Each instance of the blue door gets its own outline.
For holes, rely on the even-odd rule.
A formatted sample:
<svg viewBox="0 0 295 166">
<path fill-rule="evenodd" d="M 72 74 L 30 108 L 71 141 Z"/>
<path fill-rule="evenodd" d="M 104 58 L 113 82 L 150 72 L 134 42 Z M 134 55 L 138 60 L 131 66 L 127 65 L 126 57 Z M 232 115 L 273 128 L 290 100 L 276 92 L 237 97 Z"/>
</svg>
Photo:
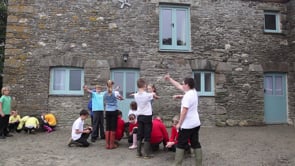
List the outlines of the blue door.
<svg viewBox="0 0 295 166">
<path fill-rule="evenodd" d="M 111 78 L 114 82 L 114 88 L 119 86 L 119 91 L 122 96 L 125 99 L 118 102 L 119 110 L 123 111 L 122 112 L 123 118 L 126 122 L 128 118 L 128 116 L 130 102 L 134 100 L 134 97 L 129 95 L 137 91 L 137 84 L 136 84 L 138 77 L 139 73 L 138 70 L 126 70 L 128 69 L 122 70 L 120 69 L 116 69 L 111 71 Z"/>
<path fill-rule="evenodd" d="M 264 117 L 265 123 L 270 124 L 274 124 L 287 123 L 287 112 L 286 91 L 286 74 L 281 74 L 269 73 L 264 75 Z"/>
</svg>

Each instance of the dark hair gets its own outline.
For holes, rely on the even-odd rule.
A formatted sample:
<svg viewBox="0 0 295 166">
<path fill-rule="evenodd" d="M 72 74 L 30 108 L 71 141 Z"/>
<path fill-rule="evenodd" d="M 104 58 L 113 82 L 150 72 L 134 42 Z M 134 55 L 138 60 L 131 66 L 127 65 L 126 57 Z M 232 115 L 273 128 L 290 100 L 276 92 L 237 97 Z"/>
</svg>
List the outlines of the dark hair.
<svg viewBox="0 0 295 166">
<path fill-rule="evenodd" d="M 134 114 L 130 114 L 128 117 L 129 120 L 131 120 L 131 118 L 134 119 L 136 118 L 136 115 Z"/>
<path fill-rule="evenodd" d="M 80 111 L 80 116 L 83 115 L 89 115 L 89 112 L 88 111 L 83 109 L 83 110 Z"/>
<path fill-rule="evenodd" d="M 137 84 L 138 88 L 144 88 L 144 87 L 146 84 L 145 80 L 141 78 L 140 77 L 137 81 Z"/>
<path fill-rule="evenodd" d="M 130 108 L 133 110 L 137 110 L 137 103 L 134 101 L 133 100 L 130 104 Z"/>
<path fill-rule="evenodd" d="M 117 109 L 118 115 L 118 116 L 122 116 L 122 111 L 118 110 Z"/>
<path fill-rule="evenodd" d="M 189 89 L 194 89 L 195 87 L 194 81 L 193 78 L 188 78 L 188 77 L 184 79 L 184 84 L 189 84 L 187 85 L 191 88 Z"/>
</svg>

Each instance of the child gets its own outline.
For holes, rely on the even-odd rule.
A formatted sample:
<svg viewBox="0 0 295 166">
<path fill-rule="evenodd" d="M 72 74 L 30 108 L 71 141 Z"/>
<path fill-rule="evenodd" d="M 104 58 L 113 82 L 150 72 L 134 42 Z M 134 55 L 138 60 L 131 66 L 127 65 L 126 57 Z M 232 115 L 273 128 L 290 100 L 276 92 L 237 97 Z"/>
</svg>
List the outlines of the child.
<svg viewBox="0 0 295 166">
<path fill-rule="evenodd" d="M 156 89 L 154 84 L 150 84 L 147 86 L 147 90 L 148 92 L 153 94 L 154 99 L 159 99 L 160 98 L 157 94 Z"/>
<path fill-rule="evenodd" d="M 51 113 L 42 113 L 41 118 L 43 121 L 43 129 L 49 133 L 53 131 L 56 126 L 57 123 L 55 115 Z"/>
<path fill-rule="evenodd" d="M 0 99 L 0 139 L 6 139 L 4 138 L 9 137 L 14 136 L 10 134 L 9 135 L 8 128 L 9 120 L 11 109 L 11 97 L 9 96 L 10 88 L 8 87 L 3 87 L 1 91 L 2 95 Z"/>
<path fill-rule="evenodd" d="M 131 150 L 136 149 L 137 147 L 137 128 L 138 124 L 137 123 L 136 116 L 135 114 L 131 114 L 128 116 L 129 122 L 129 135 L 128 142 L 133 144 L 128 148 Z"/>
<path fill-rule="evenodd" d="M 179 120 L 179 116 L 177 115 L 175 115 L 172 120 L 171 137 L 170 135 L 169 141 L 166 146 L 166 149 L 167 147 L 169 151 L 171 151 L 175 152 L 176 150 L 176 146 L 178 138 L 178 133 L 176 127 L 177 123 L 178 125 Z"/>
<path fill-rule="evenodd" d="M 150 142 L 152 126 L 152 113 L 153 115 L 152 109 L 151 102 L 153 99 L 153 94 L 151 93 L 147 93 L 146 90 L 146 83 L 144 79 L 141 78 L 137 80 L 137 82 L 138 92 L 134 94 L 134 97 L 137 104 L 137 109 L 138 115 L 137 120 L 138 124 L 137 145 L 137 157 L 141 157 L 142 156 L 141 147 L 141 143 L 144 138 L 144 158 L 151 158 L 152 156 L 150 153 Z"/>
<path fill-rule="evenodd" d="M 91 108 L 93 116 L 92 121 L 92 125 L 93 131 L 91 135 L 91 141 L 94 142 L 98 139 L 100 132 L 100 137 L 101 139 L 105 139 L 104 126 L 104 104 L 103 102 L 104 92 L 101 92 L 102 88 L 100 85 L 96 85 L 95 87 L 95 91 L 90 90 L 87 86 L 84 86 L 84 90 L 89 91 L 87 92 L 91 93 Z"/>
<path fill-rule="evenodd" d="M 88 118 L 89 114 L 90 113 L 86 110 L 81 110 L 80 113 L 80 117 L 75 120 L 72 126 L 71 138 L 69 143 L 68 145 L 70 148 L 73 144 L 74 145 L 85 147 L 88 147 L 89 145 L 88 141 L 87 140 L 92 130 L 93 129 L 89 126 L 85 128 L 84 127 L 84 121 Z"/>
<path fill-rule="evenodd" d="M 34 134 L 36 129 L 40 128 L 39 127 L 39 120 L 35 117 L 29 117 L 25 120 L 24 129 L 28 134 L 32 134 L 30 133 Z"/>
<path fill-rule="evenodd" d="M 137 103 L 134 101 L 133 100 L 130 104 L 130 108 L 128 114 L 128 118 L 130 114 L 134 114 L 135 115 L 135 119 L 137 119 Z M 129 122 L 126 122 L 125 125 L 125 132 L 128 138 L 130 136 L 129 133 L 130 133 L 129 128 Z M 134 94 L 133 95 L 134 97 Z"/>
<path fill-rule="evenodd" d="M 115 143 L 115 137 L 117 125 L 117 119 L 118 115 L 117 108 L 118 108 L 117 104 L 117 100 L 123 100 L 122 96 L 120 95 L 118 91 L 114 91 L 112 87 L 114 83 L 110 80 L 108 80 L 107 83 L 107 91 L 104 95 L 105 106 L 106 114 L 106 130 L 105 134 L 106 144 L 106 149 L 113 149 L 117 147 L 117 146 Z"/>
<path fill-rule="evenodd" d="M 122 138 L 124 134 L 124 127 L 125 123 L 123 119 L 122 118 L 122 112 L 120 110 L 116 110 L 118 111 L 117 126 L 115 138 L 117 144 L 118 146 L 118 140 L 119 142 Z"/>
<path fill-rule="evenodd" d="M 164 149 L 169 139 L 168 137 L 168 133 L 166 128 L 162 121 L 160 116 L 155 116 L 153 119 L 152 124 L 151 141 L 150 139 L 151 146 L 153 151 L 155 151 L 159 150 L 159 146 L 163 141 Z"/>
<path fill-rule="evenodd" d="M 11 113 L 10 117 L 9 118 L 9 124 L 8 129 L 9 127 L 9 132 L 12 132 L 17 131 L 18 133 L 17 127 L 19 124 L 21 119 L 20 114 L 19 116 L 16 110 L 12 110 Z"/>
</svg>

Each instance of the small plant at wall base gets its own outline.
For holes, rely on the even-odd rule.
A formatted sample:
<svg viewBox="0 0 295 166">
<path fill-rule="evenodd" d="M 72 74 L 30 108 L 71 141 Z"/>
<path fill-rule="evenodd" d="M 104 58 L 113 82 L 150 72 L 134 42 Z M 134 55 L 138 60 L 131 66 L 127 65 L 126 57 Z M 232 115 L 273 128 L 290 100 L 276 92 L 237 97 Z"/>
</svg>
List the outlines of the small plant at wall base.
<svg viewBox="0 0 295 166">
<path fill-rule="evenodd" d="M 5 45 L 6 34 L 7 16 L 7 10 L 8 0 L 0 0 L 0 88 L 2 88 L 3 74 L 4 61 Z"/>
</svg>

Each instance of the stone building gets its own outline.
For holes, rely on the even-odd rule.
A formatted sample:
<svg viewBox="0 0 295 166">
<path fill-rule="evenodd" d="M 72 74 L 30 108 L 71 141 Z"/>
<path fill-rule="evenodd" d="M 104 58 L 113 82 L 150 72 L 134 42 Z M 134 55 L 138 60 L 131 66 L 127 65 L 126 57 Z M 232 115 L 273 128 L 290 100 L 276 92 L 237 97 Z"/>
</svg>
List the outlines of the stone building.
<svg viewBox="0 0 295 166">
<path fill-rule="evenodd" d="M 171 117 L 179 112 L 180 101 L 172 100 L 172 95 L 180 92 L 163 80 L 163 76 L 167 73 L 180 82 L 184 77 L 194 77 L 196 82 L 199 95 L 201 121 L 205 126 L 226 125 L 294 124 L 295 111 L 295 1 L 290 0 L 131 0 L 127 1 L 111 0 L 9 0 L 4 73 L 4 84 L 12 87 L 11 95 L 15 97 L 16 107 L 22 114 L 38 114 L 43 111 L 50 111 L 57 115 L 60 125 L 70 125 L 80 110 L 87 107 L 89 94 L 83 92 L 82 86 L 85 84 L 93 87 L 95 84 L 105 85 L 107 79 L 114 79 L 125 99 L 120 104 L 120 108 L 123 112 L 125 118 L 131 100 L 129 94 L 136 91 L 136 79 L 142 77 L 155 85 L 161 98 L 154 102 L 154 113 L 162 115 L 166 121 L 170 122 Z"/>
</svg>

